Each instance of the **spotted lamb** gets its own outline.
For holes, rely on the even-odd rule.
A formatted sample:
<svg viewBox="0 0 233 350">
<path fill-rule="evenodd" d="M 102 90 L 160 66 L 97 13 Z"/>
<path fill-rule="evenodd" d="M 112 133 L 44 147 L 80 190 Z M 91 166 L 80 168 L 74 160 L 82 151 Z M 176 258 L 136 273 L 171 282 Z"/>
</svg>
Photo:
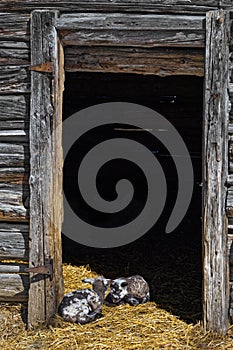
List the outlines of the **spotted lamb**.
<svg viewBox="0 0 233 350">
<path fill-rule="evenodd" d="M 150 300 L 150 295 L 148 283 L 144 279 L 142 276 L 136 275 L 127 278 L 123 277 L 118 278 L 111 281 L 110 287 L 110 291 L 105 300 L 105 304 L 109 306 L 114 306 L 121 305 L 127 303 L 133 306 L 144 303 Z"/>
<path fill-rule="evenodd" d="M 93 289 L 87 289 L 76 290 L 69 293 L 65 295 L 59 307 L 58 312 L 61 317 L 66 321 L 75 323 L 84 324 L 91 322 L 102 316 L 101 310 L 107 288 L 110 281 L 102 276 L 98 276 L 100 277 L 94 278 L 84 279 L 83 282 L 92 284 Z"/>
</svg>

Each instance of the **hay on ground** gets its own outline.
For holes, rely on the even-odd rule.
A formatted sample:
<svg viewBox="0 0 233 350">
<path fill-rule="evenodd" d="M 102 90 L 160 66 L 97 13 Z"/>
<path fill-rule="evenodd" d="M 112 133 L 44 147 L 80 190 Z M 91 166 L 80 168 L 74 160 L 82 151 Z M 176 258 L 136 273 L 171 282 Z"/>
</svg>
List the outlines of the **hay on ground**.
<svg viewBox="0 0 233 350">
<path fill-rule="evenodd" d="M 169 350 L 178 349 L 233 349 L 233 340 L 229 337 L 221 337 L 210 332 L 204 332 L 200 323 L 194 324 L 185 322 L 176 316 L 160 307 L 154 301 L 134 307 L 127 305 L 112 308 L 105 306 L 103 308 L 104 317 L 86 325 L 71 324 L 63 321 L 57 314 L 49 325 L 41 325 L 40 329 L 27 331 L 22 320 L 22 314 L 25 310 L 24 306 L 8 304 L 1 304 L 0 309 L 0 338 L 1 350 L 21 350 L 38 349 L 49 350 L 64 349 L 75 350 L 73 349 L 85 350 L 90 349 L 95 350 L 100 349 L 125 350 L 140 350 L 165 349 Z M 86 284 L 81 282 L 83 277 L 94 277 L 98 274 L 91 270 L 89 266 L 77 266 L 69 264 L 64 264 L 63 271 L 64 271 L 65 287 L 66 292 L 79 288 L 85 288 Z"/>
</svg>

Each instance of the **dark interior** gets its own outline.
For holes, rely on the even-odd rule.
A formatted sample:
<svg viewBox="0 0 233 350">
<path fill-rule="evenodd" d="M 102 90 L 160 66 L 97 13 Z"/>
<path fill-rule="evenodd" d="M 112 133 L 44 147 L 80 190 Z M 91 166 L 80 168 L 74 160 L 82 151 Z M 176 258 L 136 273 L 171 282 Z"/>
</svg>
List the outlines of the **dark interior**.
<svg viewBox="0 0 233 350">
<path fill-rule="evenodd" d="M 64 167 L 64 192 L 70 204 L 78 215 L 93 225 L 109 227 L 118 219 L 122 225 L 133 218 L 139 213 L 145 200 L 146 185 L 140 173 L 136 171 L 132 164 L 115 162 L 98 174 L 97 182 L 98 190 L 105 199 L 110 200 L 114 197 L 111 189 L 117 179 L 127 176 L 132 180 L 137 191 L 137 203 L 127 215 L 111 218 L 89 210 L 80 196 L 77 188 L 76 177 L 77 165 L 80 160 L 91 147 L 109 137 L 127 137 L 132 138 L 147 145 L 160 162 L 166 175 L 168 194 L 165 209 L 156 224 L 142 237 L 134 242 L 124 246 L 108 249 L 92 248 L 76 243 L 63 235 L 63 261 L 73 263 L 78 265 L 89 264 L 93 270 L 110 278 L 140 274 L 149 282 L 152 294 L 152 299 L 162 307 L 189 322 L 195 322 L 202 318 L 201 299 L 202 266 L 201 221 L 202 125 L 203 78 L 188 76 L 159 77 L 128 74 L 78 73 L 66 73 L 63 107 L 64 120 L 76 112 L 92 105 L 109 102 L 131 102 L 146 106 L 157 111 L 171 122 L 183 138 L 190 153 L 194 170 L 194 189 L 191 203 L 185 217 L 175 231 L 169 234 L 165 234 L 165 228 L 176 198 L 178 188 L 176 171 L 172 157 L 158 140 L 152 139 L 148 132 L 130 132 L 119 130 L 127 127 L 123 125 L 115 125 L 91 132 L 73 145 L 65 160 Z"/>
</svg>

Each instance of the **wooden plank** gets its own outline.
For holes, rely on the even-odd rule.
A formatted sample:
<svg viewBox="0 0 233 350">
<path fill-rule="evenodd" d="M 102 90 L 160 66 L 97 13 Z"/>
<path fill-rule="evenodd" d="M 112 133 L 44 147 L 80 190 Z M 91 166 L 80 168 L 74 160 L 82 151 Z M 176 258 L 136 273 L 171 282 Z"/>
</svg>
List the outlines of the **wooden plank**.
<svg viewBox="0 0 233 350">
<path fill-rule="evenodd" d="M 147 31 L 145 30 L 154 31 L 162 30 L 169 31 L 182 31 L 191 30 L 204 32 L 203 22 L 205 17 L 203 16 L 172 15 L 150 14 L 145 15 L 141 14 L 128 14 L 116 13 L 112 14 L 106 13 L 66 13 L 57 19 L 56 26 L 58 30 L 94 30 L 129 30 L 138 32 L 140 30 Z"/>
<path fill-rule="evenodd" d="M 228 248 L 229 264 L 229 280 L 233 282 L 233 234 L 228 234 Z"/>
<path fill-rule="evenodd" d="M 24 130 L 18 130 L 12 129 L 14 130 L 0 130 L 0 138 L 2 142 L 22 142 L 28 142 L 28 131 Z"/>
<path fill-rule="evenodd" d="M 157 12 L 186 13 L 204 13 L 211 10 L 217 9 L 219 4 L 219 0 L 146 0 L 116 0 L 112 1 L 106 0 L 75 0 L 71 1 L 43 0 L 1 0 L 0 5 L 0 11 L 30 11 L 37 8 L 52 8 L 64 11 L 108 11 L 115 12 L 113 11 L 151 12 L 159 11 Z"/>
<path fill-rule="evenodd" d="M 227 10 L 231 10 L 232 12 L 233 7 L 232 0 L 220 0 L 219 3 L 219 7 Z"/>
<path fill-rule="evenodd" d="M 28 221 L 29 197 L 29 190 L 27 185 L 17 184 L 18 185 L 12 184 L 0 184 L 0 221 L 13 221 L 26 222 Z"/>
<path fill-rule="evenodd" d="M 28 185 L 29 181 L 29 165 L 28 168 L 20 167 L 19 168 L 15 167 L 11 168 L 7 167 L 8 168 L 1 168 L 0 166 L 0 183 L 3 184 L 20 184 L 21 186 L 26 185 Z"/>
<path fill-rule="evenodd" d="M 28 251 L 29 231 L 29 227 L 27 224 L 11 223 L 6 223 L 0 222 L 0 259 L 7 259 L 12 260 L 17 259 L 24 260 L 28 261 Z"/>
<path fill-rule="evenodd" d="M 27 300 L 28 292 L 28 275 L 20 274 L 0 274 L 0 301 L 11 301 L 18 302 L 25 301 Z"/>
<path fill-rule="evenodd" d="M 24 167 L 24 168 L 28 167 L 29 163 L 29 151 L 28 147 L 29 147 L 27 143 L 16 144 L 6 143 L 0 143 L 0 167 L 5 167 L 3 168 L 12 167 Z"/>
<path fill-rule="evenodd" d="M 0 94 L 0 108 L 1 122 L 9 121 L 22 120 L 29 121 L 29 100 L 27 95 L 7 95 L 1 96 Z"/>
<path fill-rule="evenodd" d="M 105 47 L 93 47 L 67 46 L 65 49 L 65 70 L 68 72 L 100 72 L 123 73 L 150 74 L 155 74 L 160 76 L 181 75 L 189 75 L 204 76 L 204 54 L 203 50 L 183 49 L 163 49 L 153 48 L 147 49 L 137 48 Z"/>
<path fill-rule="evenodd" d="M 0 132 L 15 132 L 19 133 L 20 131 L 24 131 L 24 133 L 27 133 L 28 131 L 29 125 L 28 121 L 22 120 L 0 120 Z M 2 138 L 1 137 L 1 142 L 3 142 Z"/>
<path fill-rule="evenodd" d="M 61 227 L 63 214 L 62 209 L 62 148 L 61 137 L 62 115 L 61 111 L 63 78 L 62 79 L 63 66 L 60 55 L 61 47 L 58 41 L 57 33 L 54 26 L 57 15 L 57 11 L 34 11 L 31 17 L 31 56 L 32 66 L 46 62 L 52 62 L 54 69 L 54 74 L 45 74 L 37 72 L 32 72 L 31 87 L 32 85 L 30 123 L 30 152 L 31 156 L 30 189 L 30 231 L 29 266 L 43 265 L 48 260 L 53 259 L 54 269 L 54 275 L 52 281 L 44 278 L 30 285 L 28 309 L 28 321 L 29 327 L 54 315 L 63 294 L 61 243 Z"/>
<path fill-rule="evenodd" d="M 206 66 L 204 114 L 204 141 L 203 167 L 204 171 L 203 178 L 203 233 L 204 237 L 203 242 L 203 301 L 204 325 L 206 329 L 216 331 L 222 333 L 226 333 L 228 326 L 229 296 L 229 281 L 228 260 L 227 237 L 227 224 L 225 204 L 226 200 L 226 184 L 228 168 L 228 149 L 227 145 L 228 139 L 229 100 L 228 93 L 229 63 L 229 50 L 228 43 L 230 24 L 229 13 L 222 11 L 215 11 L 207 14 L 206 27 L 207 34 L 206 43 Z"/>
<path fill-rule="evenodd" d="M 29 66 L 30 64 L 30 54 L 29 43 L 20 41 L 0 41 L 0 65 L 20 65 Z"/>
<path fill-rule="evenodd" d="M 233 186 L 233 174 L 228 174 L 227 181 L 227 183 L 228 187 Z"/>
<path fill-rule="evenodd" d="M 232 136 L 233 132 L 233 124 L 231 120 L 228 127 L 228 131 L 230 135 L 231 134 Z"/>
<path fill-rule="evenodd" d="M 233 282 L 230 282 L 230 288 L 229 286 L 230 292 L 230 301 L 229 310 L 229 314 L 230 322 L 233 323 Z"/>
<path fill-rule="evenodd" d="M 29 116 L 29 102 L 28 98 L 24 95 L 5 95 L 0 97 L 0 138 L 1 142 L 23 142 L 28 143 Z"/>
<path fill-rule="evenodd" d="M 0 34 L 1 40 L 11 40 L 28 41 L 29 39 L 29 34 L 28 25 L 30 17 L 30 15 L 29 14 L 19 13 L 0 13 Z"/>
<path fill-rule="evenodd" d="M 170 47 L 204 47 L 205 36 L 204 23 L 204 16 L 190 16 L 154 15 L 150 14 L 144 15 L 136 15 L 117 13 L 112 14 L 102 13 L 78 13 L 76 14 L 66 14 L 57 20 L 56 26 L 59 31 L 59 35 L 64 45 L 96 45 L 153 47 L 161 46 Z"/>
<path fill-rule="evenodd" d="M 228 188 L 227 195 L 227 203 L 226 201 L 227 213 L 228 217 L 233 217 L 233 186 L 231 186 Z M 231 181 L 232 183 L 232 176 L 228 176 L 228 181 Z"/>
<path fill-rule="evenodd" d="M 231 124 L 229 124 L 229 130 L 228 128 L 229 134 L 231 134 L 229 138 L 229 150 L 228 154 L 229 158 L 229 172 L 232 173 L 233 173 L 233 133 L 231 133 Z"/>
<path fill-rule="evenodd" d="M 30 86 L 29 73 L 28 69 L 23 68 L 19 66 L 0 66 L 0 94 L 7 93 L 7 94 L 16 93 L 25 93 L 30 92 Z"/>
<path fill-rule="evenodd" d="M 0 261 L 0 274 L 3 273 L 26 273 L 26 268 L 29 266 L 26 264 L 20 264 L 14 263 L 16 264 L 2 263 Z"/>
</svg>

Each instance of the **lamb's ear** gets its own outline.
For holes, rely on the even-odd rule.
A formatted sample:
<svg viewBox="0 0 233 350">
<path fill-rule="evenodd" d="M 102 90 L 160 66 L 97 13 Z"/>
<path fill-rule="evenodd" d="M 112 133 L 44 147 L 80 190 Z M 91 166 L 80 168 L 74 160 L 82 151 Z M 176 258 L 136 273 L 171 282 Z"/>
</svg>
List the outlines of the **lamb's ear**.
<svg viewBox="0 0 233 350">
<path fill-rule="evenodd" d="M 87 279 L 83 279 L 82 282 L 91 284 L 92 286 L 95 281 L 95 278 L 85 278 Z"/>
</svg>

